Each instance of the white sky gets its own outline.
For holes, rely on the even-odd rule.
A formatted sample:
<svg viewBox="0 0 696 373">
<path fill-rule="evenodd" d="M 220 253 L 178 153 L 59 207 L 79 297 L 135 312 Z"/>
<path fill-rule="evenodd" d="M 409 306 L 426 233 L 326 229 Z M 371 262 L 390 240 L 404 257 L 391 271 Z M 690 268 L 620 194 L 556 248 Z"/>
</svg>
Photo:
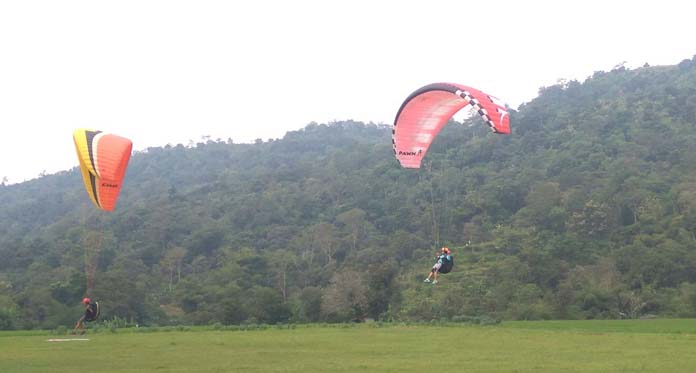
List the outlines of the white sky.
<svg viewBox="0 0 696 373">
<path fill-rule="evenodd" d="M 11 184 L 31 179 L 43 171 L 52 173 L 78 165 L 71 136 L 74 129 L 87 126 L 133 139 L 135 150 L 200 140 L 203 135 L 242 142 L 282 137 L 286 131 L 301 129 L 308 123 L 350 119 L 368 122 L 391 123 L 401 102 L 414 90 L 430 82 L 447 81 L 471 85 L 501 98 L 515 108 L 535 97 L 540 87 L 555 84 L 559 78 L 583 80 L 597 70 L 608 71 L 625 60 L 628 66 L 676 64 L 696 54 L 696 5 L 687 0 L 639 1 L 538 1 L 446 0 L 396 1 L 360 0 L 148 1 L 56 1 L 6 0 L 0 2 L 0 180 L 6 176 Z"/>
</svg>

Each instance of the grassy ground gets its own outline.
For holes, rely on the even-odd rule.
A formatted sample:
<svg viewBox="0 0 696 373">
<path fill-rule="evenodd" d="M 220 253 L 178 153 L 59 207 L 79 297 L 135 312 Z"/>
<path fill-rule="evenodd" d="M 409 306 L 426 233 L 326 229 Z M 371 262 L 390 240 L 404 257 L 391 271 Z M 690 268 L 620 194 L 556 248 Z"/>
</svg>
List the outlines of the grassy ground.
<svg viewBox="0 0 696 373">
<path fill-rule="evenodd" d="M 73 372 L 78 371 L 107 372 L 219 372 L 248 371 L 269 372 L 358 371 L 425 372 L 429 371 L 514 372 L 562 371 L 567 372 L 620 372 L 624 371 L 685 372 L 696 371 L 696 320 L 642 320 L 638 321 L 584 321 L 514 322 L 493 326 L 400 326 L 372 327 L 368 325 L 353 327 L 301 327 L 289 330 L 270 329 L 255 331 L 197 331 L 142 333 L 131 331 L 87 335 L 90 341 L 50 343 L 45 339 L 58 337 L 47 334 L 0 332 L 0 372 Z"/>
<path fill-rule="evenodd" d="M 696 319 L 650 319 L 646 320 L 572 320 L 550 321 L 514 321 L 506 322 L 500 326 L 508 328 L 571 331 L 600 332 L 652 333 L 663 333 L 692 334 L 696 335 Z"/>
</svg>

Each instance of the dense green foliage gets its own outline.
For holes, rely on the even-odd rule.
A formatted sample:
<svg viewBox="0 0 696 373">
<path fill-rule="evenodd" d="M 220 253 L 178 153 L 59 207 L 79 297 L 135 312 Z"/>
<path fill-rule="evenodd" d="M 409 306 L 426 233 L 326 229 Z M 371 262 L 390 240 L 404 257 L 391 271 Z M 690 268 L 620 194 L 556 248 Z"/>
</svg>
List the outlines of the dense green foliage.
<svg viewBox="0 0 696 373">
<path fill-rule="evenodd" d="M 77 169 L 14 185 L 0 186 L 0 329 L 68 326 L 80 313 L 79 301 L 86 290 L 85 262 L 95 260 L 98 268 L 92 295 L 102 301 L 104 318 L 118 317 L 143 324 L 210 323 L 230 324 L 361 320 L 367 318 L 394 320 L 468 319 L 482 316 L 507 319 L 574 318 L 635 318 L 648 315 L 696 317 L 696 58 L 676 65 L 598 72 L 584 82 L 564 82 L 542 89 L 538 97 L 512 113 L 513 133 L 509 136 L 492 135 L 477 118 L 447 126 L 432 146 L 422 170 L 402 170 L 392 155 L 390 126 L 348 122 L 312 124 L 281 139 L 242 145 L 220 140 L 150 149 L 133 155 L 115 213 L 98 212 L 89 203 Z M 456 269 L 435 286 L 421 283 L 433 261 L 433 251 L 441 245 L 449 245 L 457 259 Z"/>
</svg>

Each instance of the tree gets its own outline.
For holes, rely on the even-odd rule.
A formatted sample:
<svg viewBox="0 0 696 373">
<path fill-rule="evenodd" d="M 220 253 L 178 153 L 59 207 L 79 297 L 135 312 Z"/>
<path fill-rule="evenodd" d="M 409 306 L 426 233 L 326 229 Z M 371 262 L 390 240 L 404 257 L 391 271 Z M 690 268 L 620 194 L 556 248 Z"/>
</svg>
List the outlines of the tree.
<svg viewBox="0 0 696 373">
<path fill-rule="evenodd" d="M 592 238 L 600 238 L 606 235 L 612 229 L 612 220 L 610 208 L 606 203 L 590 200 L 586 202 L 581 211 L 574 212 L 569 219 L 568 229 L 580 235 Z"/>
<path fill-rule="evenodd" d="M 366 315 L 368 303 L 367 293 L 368 289 L 364 281 L 361 273 L 350 270 L 346 270 L 337 273 L 332 277 L 330 285 L 326 288 L 322 297 L 321 309 L 323 317 L 330 321 L 338 321 L 359 320 L 363 319 Z"/>
<path fill-rule="evenodd" d="M 359 246 L 367 240 L 371 224 L 368 222 L 366 212 L 357 208 L 355 208 L 340 214 L 336 217 L 336 221 L 343 225 L 344 229 L 347 234 L 347 239 L 350 244 L 351 250 L 355 251 Z"/>
<path fill-rule="evenodd" d="M 300 306 L 298 313 L 298 319 L 302 321 L 316 322 L 320 320 L 321 315 L 322 295 L 322 290 L 317 287 L 304 287 L 299 296 Z"/>
<path fill-rule="evenodd" d="M 256 287 L 252 289 L 251 294 L 249 313 L 256 320 L 261 323 L 275 324 L 289 320 L 291 314 L 288 305 L 284 303 L 281 295 L 277 290 L 265 287 Z"/>
<path fill-rule="evenodd" d="M 525 198 L 526 205 L 516 213 L 517 225 L 526 226 L 534 225 L 546 229 L 560 231 L 563 229 L 566 216 L 565 212 L 560 205 L 561 201 L 561 194 L 559 184 L 554 182 L 545 182 L 534 185 Z"/>
<path fill-rule="evenodd" d="M 0 330 L 11 330 L 15 328 L 17 319 L 17 306 L 11 296 L 11 291 L 12 287 L 10 283 L 4 281 L 0 281 Z"/>
<path fill-rule="evenodd" d="M 173 290 L 174 281 L 178 282 L 181 281 L 181 273 L 182 269 L 183 261 L 187 253 L 185 249 L 181 247 L 175 247 L 168 250 L 160 262 L 161 266 L 166 273 L 168 282 L 168 286 L 169 292 L 172 292 Z"/>
<path fill-rule="evenodd" d="M 396 306 L 399 302 L 400 287 L 397 280 L 398 270 L 398 266 L 395 260 L 386 260 L 369 268 L 368 275 L 367 306 L 367 312 L 369 316 L 375 319 L 379 318 L 389 310 L 390 306 Z"/>
</svg>

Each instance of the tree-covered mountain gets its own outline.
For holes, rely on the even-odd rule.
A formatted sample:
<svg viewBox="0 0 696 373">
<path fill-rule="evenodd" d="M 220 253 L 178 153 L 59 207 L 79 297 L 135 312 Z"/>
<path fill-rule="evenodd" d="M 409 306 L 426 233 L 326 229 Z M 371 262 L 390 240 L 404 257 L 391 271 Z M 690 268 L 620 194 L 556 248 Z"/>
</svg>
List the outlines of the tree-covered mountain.
<svg viewBox="0 0 696 373">
<path fill-rule="evenodd" d="M 538 97 L 511 113 L 513 133 L 507 136 L 494 135 L 476 118 L 446 126 L 431 148 L 421 170 L 402 170 L 393 156 L 390 126 L 347 122 L 311 124 L 278 140 L 243 145 L 221 140 L 151 149 L 133 155 L 115 213 L 98 212 L 89 202 L 77 168 L 16 185 L 0 186 L 0 329 L 47 327 L 70 324 L 80 313 L 79 303 L 90 280 L 95 283 L 89 294 L 102 301 L 104 318 L 116 316 L 146 324 L 343 321 L 368 317 L 399 320 L 462 319 L 483 316 L 509 319 L 638 317 L 647 315 L 696 316 L 696 58 L 675 65 L 598 72 L 584 82 L 570 81 L 541 89 Z M 456 268 L 435 286 L 421 283 L 433 262 L 434 250 L 445 244 L 454 250 Z"/>
</svg>

